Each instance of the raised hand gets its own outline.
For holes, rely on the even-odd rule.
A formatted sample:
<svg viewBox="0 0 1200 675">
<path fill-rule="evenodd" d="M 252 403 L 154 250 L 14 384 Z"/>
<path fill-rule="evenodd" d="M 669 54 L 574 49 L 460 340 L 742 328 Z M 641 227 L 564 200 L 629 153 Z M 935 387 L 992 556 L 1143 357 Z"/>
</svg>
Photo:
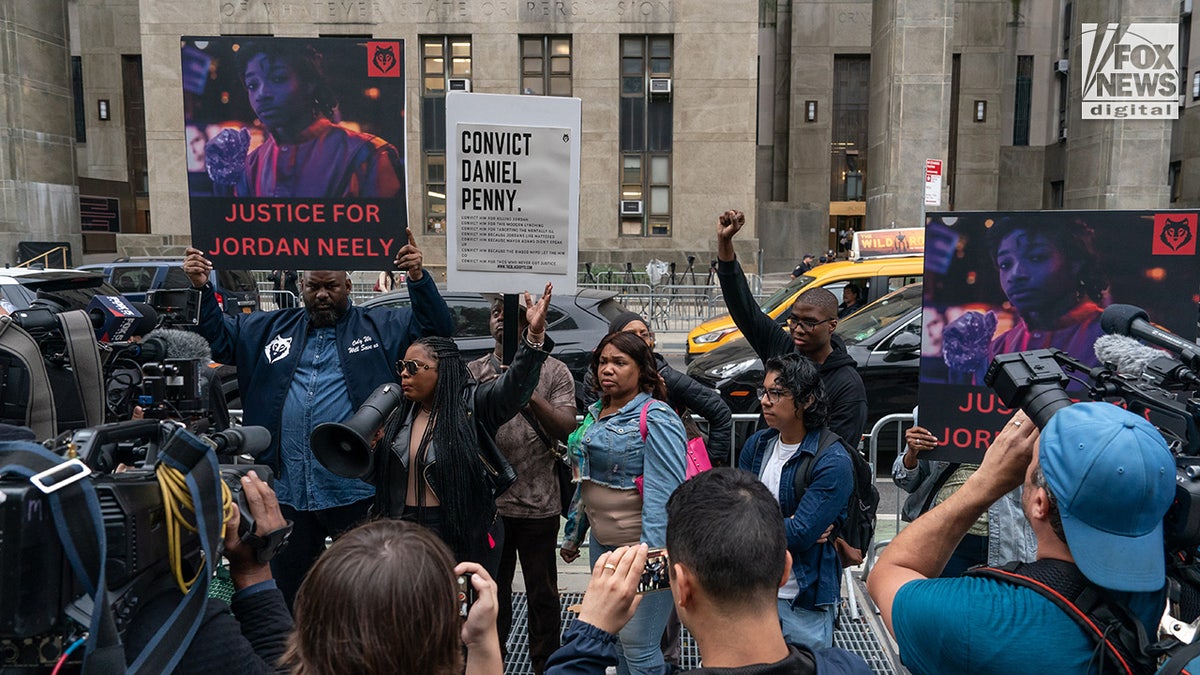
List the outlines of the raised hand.
<svg viewBox="0 0 1200 675">
<path fill-rule="evenodd" d="M 407 277 L 414 281 L 419 281 L 423 276 L 423 255 L 417 245 L 411 228 L 406 228 L 407 244 L 400 248 L 394 261 L 395 266 L 399 269 L 406 272 Z"/>
<path fill-rule="evenodd" d="M 552 284 L 547 282 L 542 296 L 536 303 L 532 301 L 531 295 L 526 291 L 524 295 L 525 317 L 528 323 L 528 334 L 532 336 L 544 335 L 546 327 L 545 321 L 552 292 Z"/>
<path fill-rule="evenodd" d="M 200 250 L 195 248 L 188 247 L 185 253 L 186 256 L 183 265 L 183 269 L 192 283 L 193 287 L 198 288 L 203 286 L 208 282 L 210 274 L 213 268 L 212 262 L 205 258 Z"/>
<path fill-rule="evenodd" d="M 718 239 L 722 239 L 731 240 L 742 228 L 745 224 L 745 218 L 744 213 L 738 210 L 727 210 L 718 217 L 717 232 Z"/>
</svg>

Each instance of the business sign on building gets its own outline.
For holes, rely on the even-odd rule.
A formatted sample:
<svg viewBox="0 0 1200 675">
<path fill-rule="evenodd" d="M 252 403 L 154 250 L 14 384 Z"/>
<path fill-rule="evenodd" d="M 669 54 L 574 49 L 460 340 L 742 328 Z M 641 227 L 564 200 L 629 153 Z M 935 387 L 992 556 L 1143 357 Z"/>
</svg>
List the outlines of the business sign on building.
<svg viewBox="0 0 1200 675">
<path fill-rule="evenodd" d="M 1179 27 L 1177 23 L 1105 23 L 1083 23 L 1081 32 L 1082 76 L 1082 119 L 1177 119 L 1180 87 L 1178 39 Z"/>
</svg>

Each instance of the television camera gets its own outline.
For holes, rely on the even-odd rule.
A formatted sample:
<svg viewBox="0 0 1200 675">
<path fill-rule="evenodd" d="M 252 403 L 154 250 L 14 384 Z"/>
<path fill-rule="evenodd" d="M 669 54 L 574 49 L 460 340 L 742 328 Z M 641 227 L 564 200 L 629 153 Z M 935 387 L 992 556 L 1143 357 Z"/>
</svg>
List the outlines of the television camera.
<svg viewBox="0 0 1200 675">
<path fill-rule="evenodd" d="M 1200 381 L 1193 369 L 1200 364 L 1200 347 L 1151 325 L 1144 311 L 1128 305 L 1113 305 L 1103 311 L 1101 322 L 1107 334 L 1096 341 L 1095 350 L 1101 365 L 1093 368 L 1057 349 L 1044 349 L 998 355 L 991 363 L 984 379 L 1006 406 L 1023 410 L 1039 429 L 1044 428 L 1055 412 L 1075 402 L 1065 389 L 1072 379 L 1086 386 L 1090 399 L 1113 401 L 1146 418 L 1160 431 L 1176 461 L 1176 498 L 1164 519 L 1168 579 L 1173 583 L 1171 615 L 1190 623 L 1200 617 L 1200 572 L 1196 563 L 1200 545 L 1200 400 L 1196 396 Z M 1136 342 L 1135 336 L 1166 349 L 1169 353 Z"/>
<path fill-rule="evenodd" d="M 0 671 L 10 667 L 46 669 L 65 658 L 66 647 L 86 631 L 95 638 L 98 617 L 110 616 L 118 637 L 137 620 L 138 603 L 193 575 L 205 591 L 219 554 L 228 502 L 237 503 L 241 514 L 240 535 L 253 534 L 255 524 L 239 479 L 252 470 L 268 483 L 272 476 L 269 467 L 241 462 L 240 455 L 258 453 L 269 445 L 270 435 L 263 427 L 242 427 L 207 436 L 194 435 L 175 422 L 135 420 L 76 430 L 39 458 L 37 445 L 16 443 L 0 444 L 0 537 L 6 544 L 0 548 Z M 262 563 L 285 545 L 290 526 L 265 537 L 249 537 Z M 82 535 L 93 520 L 103 541 L 89 546 Z M 193 600 L 203 608 L 203 602 L 182 589 L 180 608 Z M 94 571 L 103 560 L 99 579 L 89 578 L 83 567 Z M 30 477 L 33 468 L 49 467 Z M 94 506 L 84 497 L 94 492 Z M 99 585 L 100 593 L 86 589 Z"/>
</svg>

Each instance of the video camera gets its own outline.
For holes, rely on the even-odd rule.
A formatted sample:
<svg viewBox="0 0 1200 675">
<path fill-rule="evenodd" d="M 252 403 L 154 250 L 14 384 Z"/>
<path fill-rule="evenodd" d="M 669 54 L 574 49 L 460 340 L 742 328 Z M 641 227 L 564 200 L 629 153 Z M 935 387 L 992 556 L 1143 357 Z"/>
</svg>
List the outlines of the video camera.
<svg viewBox="0 0 1200 675">
<path fill-rule="evenodd" d="M 205 567 L 200 533 L 184 528 L 176 551 L 170 542 L 166 500 L 171 493 L 162 482 L 157 465 L 192 467 L 199 477 L 214 462 L 204 456 L 216 455 L 219 476 L 242 513 L 240 534 L 252 533 L 255 524 L 239 480 L 251 470 L 270 483 L 272 471 L 266 466 L 236 463 L 238 455 L 258 453 L 269 445 L 271 435 L 263 427 L 243 427 L 208 436 L 195 436 L 176 423 L 136 420 L 77 430 L 52 450 L 72 460 L 55 468 L 56 477 L 38 481 L 10 472 L 0 476 L 0 604 L 0 671 L 10 666 L 47 668 L 63 655 L 65 646 L 87 628 L 94 610 L 84 584 L 73 571 L 60 528 L 73 528 L 92 515 L 81 498 L 55 504 L 51 494 L 73 481 L 90 480 L 97 499 L 106 547 L 104 584 L 117 629 L 122 635 L 135 619 L 138 603 L 173 583 L 171 557 L 175 556 L 189 575 Z M 286 535 L 262 542 L 259 559 L 268 559 L 286 543 Z M 221 503 L 203 509 L 205 522 L 218 525 L 224 521 Z M 19 447 L 0 449 L 0 465 L 12 466 Z M 117 472 L 121 464 L 132 468 Z"/>
</svg>

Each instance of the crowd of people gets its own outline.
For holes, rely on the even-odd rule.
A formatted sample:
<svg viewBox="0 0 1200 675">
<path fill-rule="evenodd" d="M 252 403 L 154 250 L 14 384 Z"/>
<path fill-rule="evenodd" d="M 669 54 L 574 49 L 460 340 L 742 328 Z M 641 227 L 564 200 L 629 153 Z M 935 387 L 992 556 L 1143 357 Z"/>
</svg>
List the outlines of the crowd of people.
<svg viewBox="0 0 1200 675">
<path fill-rule="evenodd" d="M 246 424 L 266 426 L 273 443 L 257 460 L 275 471 L 274 489 L 254 477 L 243 481 L 259 536 L 292 525 L 289 544 L 266 564 L 248 550 L 237 534 L 237 515 L 228 523 L 225 551 L 235 589 L 230 605 L 213 600 L 176 672 L 413 673 L 501 674 L 512 624 L 512 587 L 519 560 L 528 597 L 529 655 L 535 673 L 663 673 L 679 667 L 671 652 L 681 623 L 696 639 L 705 673 L 871 673 L 863 659 L 833 646 L 844 569 L 835 545 L 855 484 L 854 457 L 867 419 L 866 389 L 835 328 L 856 297 L 815 289 L 798 295 L 782 330 L 755 305 L 733 246 L 746 216 L 732 209 L 717 217 L 717 276 L 731 316 L 763 363 L 762 428 L 747 439 L 735 462 L 688 477 L 685 419 L 694 411 L 707 421 L 709 448 L 729 447 L 729 408 L 656 354 L 650 324 L 636 313 L 619 316 L 593 351 L 587 382 L 595 396 L 577 424 L 573 381 L 546 328 L 550 284 L 507 324 L 519 330 L 517 353 L 504 363 L 505 303 L 493 301 L 489 320 L 496 351 L 467 363 L 451 338 L 455 326 L 411 234 L 394 261 L 413 300 L 408 308 L 361 308 L 350 303 L 351 279 L 345 271 L 309 271 L 299 275 L 301 306 L 234 316 L 221 312 L 209 282 L 212 265 L 197 248 L 188 250 L 184 268 L 202 299 L 199 333 L 211 344 L 214 359 L 237 367 Z M 1127 646 L 1091 636 L 1046 595 L 1004 579 L 1006 573 L 1068 581 L 1153 635 L 1165 598 L 1162 519 L 1175 494 L 1175 463 L 1160 434 L 1144 419 L 1107 403 L 1066 406 L 1041 431 L 1021 412 L 995 437 L 979 465 L 953 464 L 921 457 L 939 442 L 929 430 L 914 425 L 893 467 L 894 480 L 911 495 L 903 510 L 909 525 L 886 548 L 869 575 L 868 590 L 896 640 L 902 661 L 914 673 L 1108 672 L 1108 664 L 1136 662 Z M 309 442 L 322 423 L 347 421 L 381 384 L 397 383 L 404 399 L 370 439 L 371 460 L 361 473 L 324 467 Z M 555 554 L 573 564 L 586 545 L 591 578 L 577 618 L 562 635 Z M 670 591 L 638 592 L 651 550 L 665 548 Z M 1036 233 L 997 231 L 997 257 L 1042 244 Z M 1032 667 L 1023 641 L 1050 644 Z M 150 635 L 134 630 L 126 647 L 131 656 Z M 558 473 L 567 461 L 573 494 L 563 494 Z M 1088 290 L 1082 287 L 1072 302 L 1087 304 Z M 1021 310 L 1031 323 L 1037 315 L 1029 303 Z"/>
</svg>

